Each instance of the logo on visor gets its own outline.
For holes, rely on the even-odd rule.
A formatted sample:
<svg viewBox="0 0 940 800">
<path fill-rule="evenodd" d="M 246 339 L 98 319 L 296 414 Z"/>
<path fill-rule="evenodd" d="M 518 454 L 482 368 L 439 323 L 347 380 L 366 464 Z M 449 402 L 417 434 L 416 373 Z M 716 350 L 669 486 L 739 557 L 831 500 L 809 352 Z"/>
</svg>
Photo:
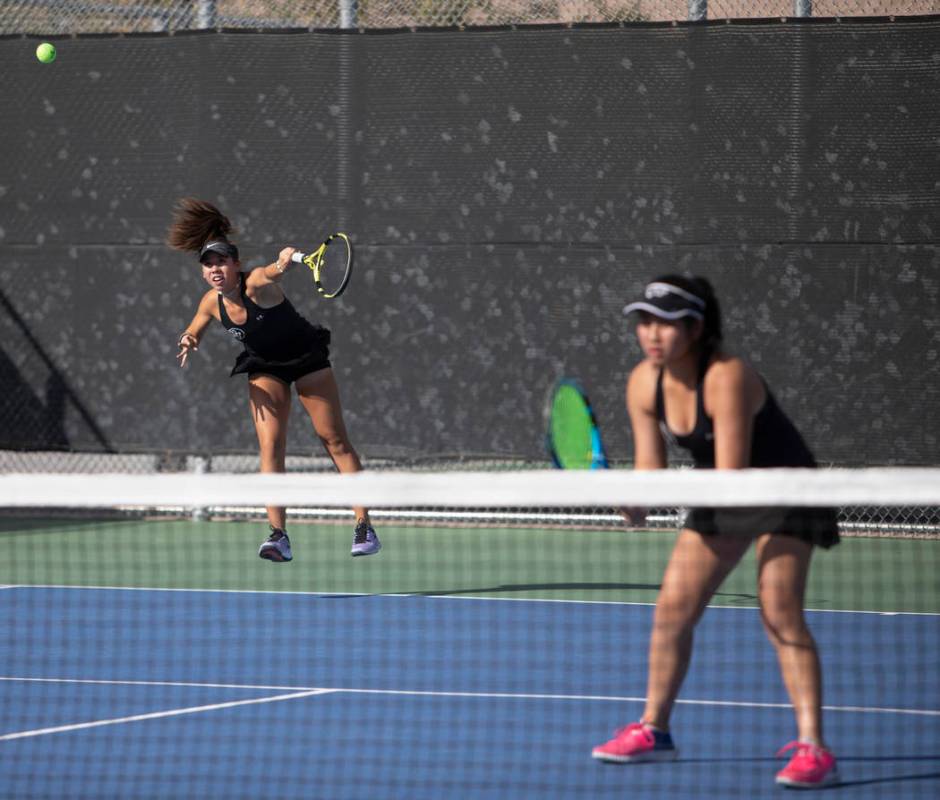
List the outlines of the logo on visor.
<svg viewBox="0 0 940 800">
<path fill-rule="evenodd" d="M 663 298 L 674 292 L 672 288 L 665 284 L 661 283 L 652 283 L 647 286 L 645 290 L 645 297 L 648 299 Z"/>
<path fill-rule="evenodd" d="M 706 306 L 706 302 L 701 298 L 691 293 L 671 284 L 663 282 L 654 282 L 647 285 L 644 292 L 646 300 L 662 300 L 670 296 L 684 300 L 686 304 L 691 304 L 699 308 L 704 310 Z"/>
</svg>

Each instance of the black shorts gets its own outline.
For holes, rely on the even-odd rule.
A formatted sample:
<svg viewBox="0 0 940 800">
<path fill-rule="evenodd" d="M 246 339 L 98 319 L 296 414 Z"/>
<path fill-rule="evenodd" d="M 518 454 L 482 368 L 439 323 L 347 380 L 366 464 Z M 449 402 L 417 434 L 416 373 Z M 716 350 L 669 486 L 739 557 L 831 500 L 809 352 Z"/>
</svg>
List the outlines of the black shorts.
<svg viewBox="0 0 940 800">
<path fill-rule="evenodd" d="M 244 351 L 239 355 L 230 374 L 233 376 L 237 374 L 264 374 L 271 375 L 286 383 L 290 384 L 306 375 L 331 366 L 329 355 L 328 337 L 325 341 L 319 341 L 306 352 L 297 357 L 283 360 L 266 359 Z"/>
<path fill-rule="evenodd" d="M 707 536 L 720 535 L 751 537 L 766 533 L 792 536 L 824 548 L 832 547 L 840 541 L 837 523 L 837 511 L 832 508 L 808 507 L 731 507 L 727 508 L 691 508 L 687 512 L 683 526 Z"/>
</svg>

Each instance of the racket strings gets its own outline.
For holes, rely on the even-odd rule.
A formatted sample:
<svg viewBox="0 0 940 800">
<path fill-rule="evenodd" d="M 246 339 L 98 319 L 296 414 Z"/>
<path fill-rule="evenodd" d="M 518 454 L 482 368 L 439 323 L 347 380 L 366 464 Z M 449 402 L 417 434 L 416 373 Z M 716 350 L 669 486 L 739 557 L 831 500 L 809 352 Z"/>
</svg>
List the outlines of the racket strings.
<svg viewBox="0 0 940 800">
<path fill-rule="evenodd" d="M 349 276 L 349 271 L 351 264 L 351 253 L 347 239 L 341 235 L 336 235 L 327 240 L 318 251 L 318 269 L 314 271 L 314 275 L 318 290 L 322 294 L 327 297 L 335 297 L 344 289 Z"/>
<path fill-rule="evenodd" d="M 569 469 L 591 469 L 607 467 L 607 465 L 595 419 L 588 400 L 581 390 L 572 383 L 562 382 L 554 391 L 551 403 L 549 425 L 549 450 L 557 466 Z"/>
</svg>

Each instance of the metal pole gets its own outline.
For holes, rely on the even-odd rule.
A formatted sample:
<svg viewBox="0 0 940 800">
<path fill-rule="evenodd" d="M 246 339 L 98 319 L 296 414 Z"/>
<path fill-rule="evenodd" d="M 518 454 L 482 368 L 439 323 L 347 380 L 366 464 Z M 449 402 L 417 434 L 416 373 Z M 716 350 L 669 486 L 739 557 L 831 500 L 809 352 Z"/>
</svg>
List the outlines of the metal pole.
<svg viewBox="0 0 940 800">
<path fill-rule="evenodd" d="M 354 95 L 355 71 L 354 44 L 352 34 L 339 37 L 338 72 L 338 88 L 340 111 L 337 121 L 337 223 L 340 229 L 348 229 L 353 221 L 353 206 L 355 202 L 355 190 L 352 184 L 355 173 L 353 163 L 354 155 L 350 140 L 355 130 L 355 99 Z M 355 30 L 357 26 L 357 0 L 340 0 L 340 27 L 345 30 Z"/>
<path fill-rule="evenodd" d="M 345 29 L 350 29 L 358 27 L 357 10 L 358 12 L 358 0 L 340 0 L 340 28 Z"/>
<path fill-rule="evenodd" d="M 788 130 L 787 159 L 789 168 L 786 192 L 786 201 L 788 212 L 788 225 L 787 238 L 790 243 L 805 241 L 807 233 L 803 226 L 806 214 L 807 194 L 805 183 L 805 169 L 809 147 L 808 138 L 812 133 L 812 121 L 807 118 L 807 107 L 811 100 L 812 88 L 812 51 L 808 39 L 810 29 L 802 25 L 791 27 L 788 31 L 794 38 L 791 54 L 791 80 L 788 119 Z"/>
<path fill-rule="evenodd" d="M 707 17 L 707 0 L 689 0 L 688 5 L 688 19 L 691 21 L 704 21 Z"/>
<path fill-rule="evenodd" d="M 794 0 L 794 13 L 796 17 L 812 17 L 812 0 Z"/>
<path fill-rule="evenodd" d="M 196 0 L 196 27 L 202 29 L 213 29 L 217 27 L 217 9 L 216 0 Z"/>
</svg>

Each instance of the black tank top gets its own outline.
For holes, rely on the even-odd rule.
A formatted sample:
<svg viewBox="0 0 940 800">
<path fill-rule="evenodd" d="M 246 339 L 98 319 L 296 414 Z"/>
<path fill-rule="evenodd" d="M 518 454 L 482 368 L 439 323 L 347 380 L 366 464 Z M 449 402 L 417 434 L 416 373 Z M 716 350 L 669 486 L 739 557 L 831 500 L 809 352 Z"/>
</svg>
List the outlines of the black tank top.
<svg viewBox="0 0 940 800">
<path fill-rule="evenodd" d="M 270 308 L 261 308 L 248 297 L 246 290 L 245 273 L 240 274 L 240 296 L 247 313 L 246 322 L 238 326 L 231 320 L 226 311 L 222 294 L 218 295 L 220 319 L 223 325 L 233 337 L 242 342 L 248 354 L 267 360 L 282 361 L 298 357 L 309 351 L 312 342 L 316 342 L 325 329 L 319 328 L 308 321 L 297 311 L 286 297 L 280 304 Z"/>
<path fill-rule="evenodd" d="M 816 467 L 815 459 L 799 432 L 779 406 L 762 377 L 766 393 L 766 400 L 754 419 L 752 438 L 750 466 L 756 468 L 787 467 Z M 666 420 L 662 385 L 663 371 L 659 373 L 656 388 L 656 412 L 660 428 L 667 440 L 689 451 L 697 468 L 715 468 L 713 421 L 706 414 L 702 388 L 709 359 L 704 359 L 700 368 L 696 390 L 696 417 L 694 427 L 688 435 L 678 436 L 669 429 Z"/>
</svg>

